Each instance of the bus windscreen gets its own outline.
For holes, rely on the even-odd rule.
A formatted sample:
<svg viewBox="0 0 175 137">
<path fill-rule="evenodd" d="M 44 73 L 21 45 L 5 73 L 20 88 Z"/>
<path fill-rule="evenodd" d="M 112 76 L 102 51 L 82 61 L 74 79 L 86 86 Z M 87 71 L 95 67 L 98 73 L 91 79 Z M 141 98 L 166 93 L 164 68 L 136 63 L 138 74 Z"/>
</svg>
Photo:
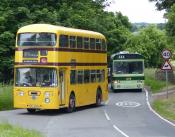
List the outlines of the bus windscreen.
<svg viewBox="0 0 175 137">
<path fill-rule="evenodd" d="M 130 62 L 122 61 L 115 61 L 113 65 L 113 73 L 120 74 L 143 74 L 143 67 L 144 69 L 143 65 L 143 62 L 141 61 Z"/>
<path fill-rule="evenodd" d="M 50 68 L 17 68 L 16 71 L 16 77 L 15 84 L 16 86 L 25 87 L 39 87 L 43 86 L 48 87 L 53 87 L 57 86 L 57 78 L 56 69 Z"/>
</svg>

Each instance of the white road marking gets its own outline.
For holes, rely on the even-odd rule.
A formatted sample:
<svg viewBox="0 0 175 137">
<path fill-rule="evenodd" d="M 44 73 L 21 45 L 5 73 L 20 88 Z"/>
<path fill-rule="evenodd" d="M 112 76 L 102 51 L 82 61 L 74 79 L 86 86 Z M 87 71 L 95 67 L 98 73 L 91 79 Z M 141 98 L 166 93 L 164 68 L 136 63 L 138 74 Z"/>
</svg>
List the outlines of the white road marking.
<svg viewBox="0 0 175 137">
<path fill-rule="evenodd" d="M 117 102 L 116 105 L 120 107 L 129 107 L 134 108 L 135 107 L 139 107 L 141 104 L 137 102 L 127 101 L 123 101 L 121 102 Z"/>
<path fill-rule="evenodd" d="M 144 89 L 146 93 L 146 101 L 148 106 L 150 110 L 151 111 L 161 119 L 171 125 L 175 127 L 175 124 L 169 121 L 158 114 L 151 106 L 149 102 L 149 98 L 147 89 L 145 87 Z"/>
<path fill-rule="evenodd" d="M 115 125 L 113 125 L 113 128 L 122 134 L 123 136 L 128 137 L 130 137 L 128 135 L 121 130 Z"/>
<path fill-rule="evenodd" d="M 105 103 L 106 106 L 109 102 L 110 98 L 108 98 L 108 99 Z"/>
<path fill-rule="evenodd" d="M 109 116 L 105 110 L 104 109 L 104 113 L 107 120 L 110 121 L 111 120 Z"/>
</svg>

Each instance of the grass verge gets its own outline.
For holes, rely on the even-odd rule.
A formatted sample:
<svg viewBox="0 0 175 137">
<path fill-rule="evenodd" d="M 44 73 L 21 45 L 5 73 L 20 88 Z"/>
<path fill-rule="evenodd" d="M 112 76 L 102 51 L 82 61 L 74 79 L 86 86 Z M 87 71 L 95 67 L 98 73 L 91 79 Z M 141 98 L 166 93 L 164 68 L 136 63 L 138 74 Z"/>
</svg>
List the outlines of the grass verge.
<svg viewBox="0 0 175 137">
<path fill-rule="evenodd" d="M 42 135 L 38 132 L 37 131 L 24 129 L 20 127 L 9 125 L 11 124 L 5 123 L 6 124 L 2 123 L 4 124 L 0 124 L 0 137 L 42 137 Z"/>
<path fill-rule="evenodd" d="M 145 85 L 150 87 L 152 92 L 153 93 L 155 93 L 162 92 L 160 91 L 166 87 L 166 81 L 162 81 L 158 80 L 155 79 L 155 73 L 156 69 L 152 68 L 146 68 L 144 74 L 145 72 Z M 169 83 L 167 84 L 170 86 L 173 84 Z"/>
<path fill-rule="evenodd" d="M 172 96 L 167 99 L 158 99 L 154 101 L 152 105 L 154 109 L 155 110 L 161 115 L 166 118 L 170 120 L 171 120 L 175 121 L 175 95 Z"/>
<path fill-rule="evenodd" d="M 3 110 L 8 110 L 13 109 L 13 93 L 12 86 L 3 86 L 5 87 L 0 87 L 0 111 Z"/>
</svg>

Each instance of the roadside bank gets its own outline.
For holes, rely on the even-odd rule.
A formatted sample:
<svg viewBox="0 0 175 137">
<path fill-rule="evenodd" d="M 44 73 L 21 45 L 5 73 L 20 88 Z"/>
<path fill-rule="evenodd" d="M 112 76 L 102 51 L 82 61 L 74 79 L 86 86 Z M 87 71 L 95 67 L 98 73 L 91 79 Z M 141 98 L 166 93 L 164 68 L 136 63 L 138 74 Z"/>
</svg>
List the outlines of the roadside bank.
<svg viewBox="0 0 175 137">
<path fill-rule="evenodd" d="M 166 89 L 164 89 L 158 93 L 152 94 L 152 106 L 154 110 L 160 114 L 160 115 L 174 123 L 175 123 L 175 86 L 172 86 L 172 87 L 168 89 L 168 95 Z"/>
</svg>

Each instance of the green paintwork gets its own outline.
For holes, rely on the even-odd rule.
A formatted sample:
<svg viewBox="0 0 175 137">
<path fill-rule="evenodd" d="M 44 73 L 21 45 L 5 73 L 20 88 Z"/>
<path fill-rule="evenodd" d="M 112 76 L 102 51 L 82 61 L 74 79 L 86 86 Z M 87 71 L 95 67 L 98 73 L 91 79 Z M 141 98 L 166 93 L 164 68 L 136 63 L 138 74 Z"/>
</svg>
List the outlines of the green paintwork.
<svg viewBox="0 0 175 137">
<path fill-rule="evenodd" d="M 144 80 L 146 78 L 143 76 L 123 76 L 121 77 L 112 77 L 112 80 L 128 80 L 126 81 L 131 80 Z"/>
</svg>

